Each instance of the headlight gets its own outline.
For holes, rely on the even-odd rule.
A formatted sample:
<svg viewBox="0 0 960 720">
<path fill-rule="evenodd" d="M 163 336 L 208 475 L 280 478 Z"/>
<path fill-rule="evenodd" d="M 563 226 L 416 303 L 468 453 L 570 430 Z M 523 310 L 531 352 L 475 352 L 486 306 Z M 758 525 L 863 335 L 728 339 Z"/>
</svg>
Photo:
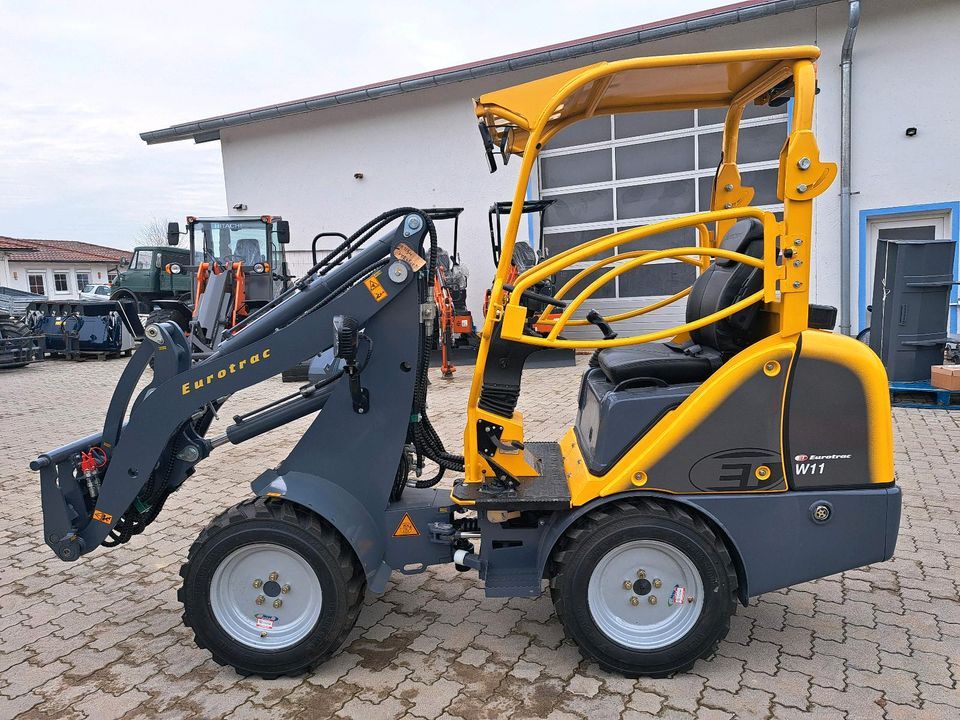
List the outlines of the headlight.
<svg viewBox="0 0 960 720">
<path fill-rule="evenodd" d="M 180 264 L 176 263 L 172 263 L 168 265 L 168 271 L 172 274 L 179 274 L 182 272 L 182 268 Z"/>
<path fill-rule="evenodd" d="M 265 272 L 265 265 L 262 263 L 256 263 L 254 266 L 254 271 L 259 274 L 261 274 Z"/>
</svg>

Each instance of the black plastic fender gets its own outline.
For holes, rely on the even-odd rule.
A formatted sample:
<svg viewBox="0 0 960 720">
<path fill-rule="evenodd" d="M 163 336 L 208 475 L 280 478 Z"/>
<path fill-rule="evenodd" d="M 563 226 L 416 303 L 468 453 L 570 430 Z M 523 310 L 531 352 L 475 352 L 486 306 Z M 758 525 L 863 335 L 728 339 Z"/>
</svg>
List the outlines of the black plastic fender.
<svg viewBox="0 0 960 720">
<path fill-rule="evenodd" d="M 332 524 L 349 543 L 363 567 L 369 589 L 376 593 L 383 592 L 391 571 L 384 561 L 386 546 L 382 523 L 377 523 L 357 498 L 343 487 L 321 476 L 297 471 L 291 471 L 279 475 L 269 470 L 251 483 L 252 491 L 260 497 L 280 497 L 308 508 Z"/>
<path fill-rule="evenodd" d="M 539 576 L 546 577 L 549 558 L 559 538 L 571 525 L 586 514 L 608 503 L 636 497 L 643 497 L 684 505 L 706 519 L 722 534 L 733 557 L 739 581 L 739 598 L 745 606 L 750 597 L 803 582 L 890 559 L 895 551 L 901 508 L 901 493 L 897 486 L 885 485 L 870 489 L 710 494 L 682 496 L 646 491 L 632 491 L 601 498 L 570 511 L 554 513 L 541 537 L 538 553 Z M 828 507 L 826 520 L 818 511 Z"/>
</svg>

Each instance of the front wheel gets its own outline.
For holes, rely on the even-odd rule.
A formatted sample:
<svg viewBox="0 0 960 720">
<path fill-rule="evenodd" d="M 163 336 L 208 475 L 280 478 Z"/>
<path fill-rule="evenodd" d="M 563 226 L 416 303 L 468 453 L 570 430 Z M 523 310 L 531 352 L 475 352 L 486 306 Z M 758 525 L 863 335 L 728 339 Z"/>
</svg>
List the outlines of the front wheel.
<svg viewBox="0 0 960 720">
<path fill-rule="evenodd" d="M 337 650 L 355 624 L 363 600 L 365 585 L 363 572 L 351 548 L 332 526 L 305 508 L 281 500 L 257 499 L 238 504 L 212 521 L 194 543 L 180 572 L 185 582 L 177 595 L 184 606 L 183 621 L 193 630 L 198 647 L 208 649 L 217 663 L 231 666 L 244 675 L 256 674 L 267 678 L 304 673 L 322 663 Z"/>
<path fill-rule="evenodd" d="M 663 677 L 690 669 L 697 659 L 711 655 L 729 630 L 730 620 L 736 609 L 737 578 L 728 549 L 701 518 L 674 504 L 643 500 L 615 502 L 592 512 L 566 532 L 552 556 L 551 590 L 556 611 L 568 634 L 576 641 L 582 652 L 608 670 L 632 677 L 642 676 Z"/>
</svg>

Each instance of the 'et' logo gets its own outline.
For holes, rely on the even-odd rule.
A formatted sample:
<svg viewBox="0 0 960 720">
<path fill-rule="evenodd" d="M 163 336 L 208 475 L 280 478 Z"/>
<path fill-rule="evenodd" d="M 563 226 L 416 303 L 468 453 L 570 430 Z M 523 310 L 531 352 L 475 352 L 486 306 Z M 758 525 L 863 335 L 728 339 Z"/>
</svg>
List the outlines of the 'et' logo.
<svg viewBox="0 0 960 720">
<path fill-rule="evenodd" d="M 800 454 L 795 456 L 795 460 L 798 462 L 804 462 L 808 460 L 809 456 L 805 454 Z"/>
</svg>

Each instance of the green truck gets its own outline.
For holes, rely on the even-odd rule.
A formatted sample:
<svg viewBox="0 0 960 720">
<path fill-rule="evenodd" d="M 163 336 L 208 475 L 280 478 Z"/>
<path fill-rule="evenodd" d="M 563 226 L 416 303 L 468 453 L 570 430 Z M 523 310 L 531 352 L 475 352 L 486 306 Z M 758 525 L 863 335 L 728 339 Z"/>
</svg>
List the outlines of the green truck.
<svg viewBox="0 0 960 720">
<path fill-rule="evenodd" d="M 111 299 L 125 299 L 133 297 L 141 314 L 149 314 L 154 308 L 154 302 L 160 300 L 189 299 L 193 278 L 192 274 L 172 274 L 165 271 L 166 265 L 173 263 L 185 266 L 191 265 L 189 249 L 165 246 L 139 246 L 134 249 L 131 261 L 126 265 L 121 261 L 118 274 L 112 285 Z"/>
</svg>

